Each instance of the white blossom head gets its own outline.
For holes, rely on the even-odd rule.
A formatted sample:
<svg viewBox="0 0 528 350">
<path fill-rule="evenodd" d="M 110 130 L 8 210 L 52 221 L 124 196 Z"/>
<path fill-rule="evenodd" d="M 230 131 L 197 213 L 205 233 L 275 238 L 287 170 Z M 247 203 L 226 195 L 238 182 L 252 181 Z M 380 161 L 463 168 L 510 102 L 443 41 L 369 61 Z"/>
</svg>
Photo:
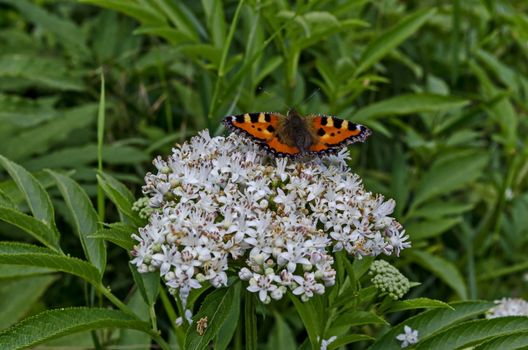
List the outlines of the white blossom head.
<svg viewBox="0 0 528 350">
<path fill-rule="evenodd" d="M 323 292 L 335 283 L 335 275 L 333 252 L 343 250 L 354 257 L 398 254 L 410 245 L 402 227 L 391 215 L 395 203 L 365 190 L 358 175 L 351 172 L 347 166 L 348 154 L 345 149 L 336 155 L 304 161 L 271 158 L 241 136 L 233 134 L 227 137 L 210 137 L 206 130 L 186 143 L 176 146 L 167 160 L 157 157 L 153 162 L 158 171 L 146 174 L 143 192 L 148 197 L 150 207 L 157 208 L 150 213 L 149 223 L 132 236 L 137 242 L 132 252 L 134 263 L 140 272 L 158 270 L 172 294 L 178 294 L 184 305 L 191 290 L 208 284 L 217 288 L 228 285 L 228 274 L 237 273 L 240 279 L 247 282 L 247 289 L 257 294 L 263 303 L 282 298 L 288 290 L 306 300 Z"/>
<path fill-rule="evenodd" d="M 528 316 L 528 302 L 520 298 L 503 298 L 499 300 L 494 300 L 497 305 L 489 310 L 486 315 L 486 318 L 490 319 L 493 318 L 509 316 Z"/>
</svg>

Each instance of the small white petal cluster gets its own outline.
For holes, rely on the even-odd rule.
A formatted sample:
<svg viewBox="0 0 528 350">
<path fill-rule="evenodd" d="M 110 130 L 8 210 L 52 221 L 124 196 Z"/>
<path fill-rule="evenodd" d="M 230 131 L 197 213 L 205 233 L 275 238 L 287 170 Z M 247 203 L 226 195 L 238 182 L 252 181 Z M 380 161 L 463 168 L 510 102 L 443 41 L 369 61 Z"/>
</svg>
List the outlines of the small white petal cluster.
<svg viewBox="0 0 528 350">
<path fill-rule="evenodd" d="M 281 299 L 288 289 L 303 300 L 325 292 L 325 288 L 334 284 L 336 274 L 332 252 L 343 250 L 356 257 L 399 254 L 402 249 L 409 247 L 408 237 L 400 224 L 391 216 L 395 202 L 365 191 L 358 176 L 348 170 L 346 149 L 337 155 L 303 162 L 271 158 L 243 137 L 233 134 L 228 137 L 211 137 L 205 130 L 190 141 L 176 147 L 166 161 L 159 157 L 153 161 L 158 172 L 146 174 L 143 190 L 154 210 L 149 217 L 149 223 L 132 236 L 138 242 L 132 252 L 134 264 L 140 272 L 159 271 L 171 293 L 178 293 L 184 305 L 191 290 L 208 283 L 216 288 L 228 285 L 228 271 L 237 273 L 240 279 L 248 282 L 248 290 L 257 294 L 263 303 Z"/>
<path fill-rule="evenodd" d="M 410 345 L 415 344 L 419 341 L 418 334 L 418 330 L 414 330 L 410 327 L 406 325 L 404 327 L 404 333 L 402 333 L 396 336 L 396 339 L 402 342 L 401 347 L 401 348 L 405 348 L 409 346 Z"/>
<path fill-rule="evenodd" d="M 528 302 L 520 298 L 503 298 L 494 302 L 498 305 L 488 311 L 485 317 L 489 319 L 493 318 L 509 316 L 528 316 Z"/>
</svg>

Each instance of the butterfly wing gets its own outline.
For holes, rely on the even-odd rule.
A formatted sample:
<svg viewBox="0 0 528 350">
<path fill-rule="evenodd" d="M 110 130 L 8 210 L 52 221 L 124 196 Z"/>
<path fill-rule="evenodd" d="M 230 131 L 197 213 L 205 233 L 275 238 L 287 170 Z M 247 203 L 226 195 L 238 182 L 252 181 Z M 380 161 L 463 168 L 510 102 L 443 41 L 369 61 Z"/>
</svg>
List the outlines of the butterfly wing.
<svg viewBox="0 0 528 350">
<path fill-rule="evenodd" d="M 356 142 L 364 142 L 365 140 L 371 133 L 370 129 L 361 124 L 357 124 L 341 119 L 334 117 L 322 115 L 313 116 L 311 121 L 313 130 L 314 130 L 318 137 L 318 141 L 310 147 L 310 151 L 316 153 L 326 153 Z"/>
<path fill-rule="evenodd" d="M 262 113 L 249 113 L 238 115 L 228 116 L 224 118 L 224 123 L 228 129 L 238 132 L 248 137 L 262 147 L 274 155 L 280 157 L 295 156 L 301 153 L 297 147 L 293 147 L 281 141 L 282 138 L 278 135 L 282 127 L 285 117 L 277 113 Z"/>
</svg>

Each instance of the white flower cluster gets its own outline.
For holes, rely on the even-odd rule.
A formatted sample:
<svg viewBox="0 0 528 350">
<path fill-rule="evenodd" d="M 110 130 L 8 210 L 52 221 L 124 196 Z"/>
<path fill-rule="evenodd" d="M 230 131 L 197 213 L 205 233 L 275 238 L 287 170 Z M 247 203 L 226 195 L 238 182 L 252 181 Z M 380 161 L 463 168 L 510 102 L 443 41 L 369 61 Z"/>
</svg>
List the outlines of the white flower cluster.
<svg viewBox="0 0 528 350">
<path fill-rule="evenodd" d="M 401 348 L 405 348 L 409 346 L 409 345 L 416 344 L 419 340 L 419 332 L 406 325 L 404 327 L 404 333 L 402 333 L 396 336 L 396 339 L 402 342 L 401 347 Z"/>
<path fill-rule="evenodd" d="M 334 284 L 336 272 L 333 267 L 332 251 L 345 250 L 354 257 L 397 254 L 410 245 L 402 227 L 391 215 L 395 202 L 365 191 L 358 176 L 348 171 L 346 149 L 337 155 L 303 162 L 272 158 L 241 136 L 232 133 L 229 137 L 211 137 L 205 130 L 190 141 L 173 149 L 173 153 L 166 161 L 159 157 L 153 162 L 157 169 L 157 174 L 148 173 L 143 191 L 149 198 L 150 207 L 158 208 L 149 216 L 149 223 L 132 236 L 138 242 L 132 252 L 133 262 L 140 272 L 159 270 L 171 293 L 178 292 L 184 306 L 190 291 L 208 283 L 215 287 L 227 286 L 228 270 L 238 273 L 239 278 L 249 283 L 248 290 L 257 293 L 262 302 L 267 303 L 274 299 L 281 299 L 288 289 L 305 300 L 324 292 L 326 287 Z"/>
<path fill-rule="evenodd" d="M 512 316 L 528 316 L 528 302 L 520 298 L 503 298 L 494 302 L 498 305 L 489 310 L 485 317 L 489 319 L 499 317 Z"/>
</svg>

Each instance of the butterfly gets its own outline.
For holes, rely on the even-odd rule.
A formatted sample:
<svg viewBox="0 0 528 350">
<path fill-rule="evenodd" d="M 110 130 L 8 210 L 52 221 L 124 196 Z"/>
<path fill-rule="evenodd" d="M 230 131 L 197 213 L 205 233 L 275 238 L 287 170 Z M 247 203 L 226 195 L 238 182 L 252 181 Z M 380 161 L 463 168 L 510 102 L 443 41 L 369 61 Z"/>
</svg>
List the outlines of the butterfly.
<svg viewBox="0 0 528 350">
<path fill-rule="evenodd" d="M 302 116 L 294 110 L 290 110 L 286 116 L 276 113 L 265 112 L 255 113 L 248 113 L 237 115 L 231 115 L 224 118 L 225 127 L 247 137 L 275 156 L 293 158 L 307 156 L 323 155 L 335 152 L 348 145 L 357 142 L 363 142 L 372 133 L 367 127 L 334 117 L 323 115 L 314 115 Z"/>
</svg>

